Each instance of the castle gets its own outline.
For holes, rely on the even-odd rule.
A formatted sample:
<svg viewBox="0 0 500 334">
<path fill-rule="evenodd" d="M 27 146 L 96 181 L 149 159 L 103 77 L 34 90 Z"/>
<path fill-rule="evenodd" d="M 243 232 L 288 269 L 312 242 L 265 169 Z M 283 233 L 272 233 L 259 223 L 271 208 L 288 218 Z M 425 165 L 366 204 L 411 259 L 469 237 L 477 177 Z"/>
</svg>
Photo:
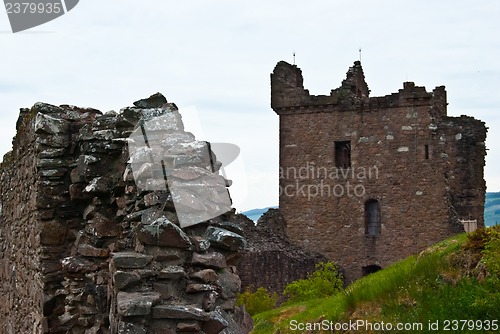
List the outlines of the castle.
<svg viewBox="0 0 500 334">
<path fill-rule="evenodd" d="M 302 72 L 297 66 L 280 61 L 271 75 L 271 107 L 280 117 L 280 190 L 279 205 L 287 224 L 287 233 L 291 240 L 304 248 L 320 252 L 343 268 L 347 282 L 373 272 L 409 255 L 420 252 L 428 246 L 456 233 L 484 226 L 483 218 L 485 187 L 483 176 L 484 159 L 486 154 L 485 142 L 487 129 L 484 123 L 469 116 L 452 117 L 447 115 L 447 100 L 444 86 L 436 87 L 431 93 L 411 82 L 405 82 L 399 92 L 380 97 L 371 97 L 360 61 L 356 61 L 339 88 L 332 90 L 330 95 L 312 95 L 304 88 Z"/>
</svg>

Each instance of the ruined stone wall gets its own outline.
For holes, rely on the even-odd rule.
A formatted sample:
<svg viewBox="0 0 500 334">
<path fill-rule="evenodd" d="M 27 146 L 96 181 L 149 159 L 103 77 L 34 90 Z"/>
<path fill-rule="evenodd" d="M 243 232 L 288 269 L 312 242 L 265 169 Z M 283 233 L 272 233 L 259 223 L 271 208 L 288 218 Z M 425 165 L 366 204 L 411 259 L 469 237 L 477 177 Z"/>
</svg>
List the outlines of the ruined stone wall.
<svg viewBox="0 0 500 334">
<path fill-rule="evenodd" d="M 271 77 L 272 92 L 271 105 L 280 117 L 280 209 L 288 224 L 288 234 L 292 241 L 308 249 L 320 252 L 344 268 L 348 282 L 359 277 L 372 266 L 384 267 L 401 258 L 420 251 L 429 245 L 464 230 L 457 219 L 465 217 L 478 220 L 478 226 L 484 226 L 483 214 L 485 185 L 483 175 L 486 130 L 483 123 L 470 117 L 446 117 L 446 93 L 443 86 L 430 92 L 409 82 L 397 93 L 382 97 L 369 97 L 360 62 L 355 62 L 340 88 L 333 90 L 329 96 L 312 96 L 303 88 L 301 71 L 295 66 L 280 61 Z M 373 236 L 368 230 L 366 208 L 370 201 L 378 203 L 379 229 Z M 349 166 L 339 166 L 338 149 L 348 144 Z"/>
<path fill-rule="evenodd" d="M 0 331 L 7 334 L 40 332 L 42 324 L 43 311 L 41 306 L 43 302 L 43 287 L 39 229 L 40 225 L 37 220 L 37 211 L 36 184 L 37 178 L 35 152 L 35 138 L 33 133 L 26 130 L 32 125 L 33 117 L 28 110 L 20 111 L 24 117 L 20 118 L 17 124 L 17 130 L 25 135 L 15 136 L 14 143 L 15 150 L 4 157 L 1 167 L 2 173 L 0 180 L 0 305 Z"/>
<path fill-rule="evenodd" d="M 249 289 L 253 291 L 262 286 L 270 291 L 282 294 L 286 285 L 293 281 L 306 278 L 308 274 L 313 272 L 317 263 L 328 261 L 326 257 L 316 252 L 307 251 L 291 243 L 286 233 L 286 223 L 279 209 L 270 209 L 261 216 L 256 224 L 247 218 L 241 220 L 242 233 L 248 241 L 248 246 L 242 254 L 238 267 L 242 283 L 242 290 Z"/>
<path fill-rule="evenodd" d="M 197 142 L 192 134 L 184 132 L 181 117 L 174 105 L 157 93 L 148 99 L 137 101 L 133 107 L 103 114 L 97 110 L 37 103 L 33 108 L 22 110 L 13 152 L 7 155 L 2 164 L 2 208 L 0 225 L 1 259 L 0 275 L 1 279 L 0 323 L 7 333 L 175 333 L 180 332 L 219 333 L 246 333 L 251 327 L 251 320 L 235 303 L 241 283 L 236 271 L 237 255 L 247 243 L 227 221 L 233 216 L 232 211 L 196 225 L 181 227 L 167 179 L 172 182 L 185 182 L 188 186 L 175 196 L 196 215 L 201 215 L 206 205 L 214 205 L 227 189 L 209 188 L 214 184 L 221 184 L 216 159 L 206 142 Z M 145 124 L 152 127 L 149 139 L 131 157 L 127 143 L 134 129 Z M 211 191 L 214 203 L 205 203 L 198 198 L 200 188 Z M 159 144 L 156 152 L 149 146 L 154 140 Z M 153 164 L 151 158 L 162 158 L 160 165 Z M 130 168 L 134 163 L 141 168 Z"/>
</svg>

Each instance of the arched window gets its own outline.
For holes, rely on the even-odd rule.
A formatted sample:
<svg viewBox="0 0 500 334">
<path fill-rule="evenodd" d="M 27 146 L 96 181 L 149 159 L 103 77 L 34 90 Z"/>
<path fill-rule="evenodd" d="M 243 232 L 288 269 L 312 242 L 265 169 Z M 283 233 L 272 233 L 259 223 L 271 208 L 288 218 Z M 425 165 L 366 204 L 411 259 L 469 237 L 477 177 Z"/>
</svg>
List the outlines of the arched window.
<svg viewBox="0 0 500 334">
<path fill-rule="evenodd" d="M 378 200 L 370 199 L 365 202 L 365 235 L 375 236 L 381 233 L 380 211 L 380 206 Z"/>
</svg>

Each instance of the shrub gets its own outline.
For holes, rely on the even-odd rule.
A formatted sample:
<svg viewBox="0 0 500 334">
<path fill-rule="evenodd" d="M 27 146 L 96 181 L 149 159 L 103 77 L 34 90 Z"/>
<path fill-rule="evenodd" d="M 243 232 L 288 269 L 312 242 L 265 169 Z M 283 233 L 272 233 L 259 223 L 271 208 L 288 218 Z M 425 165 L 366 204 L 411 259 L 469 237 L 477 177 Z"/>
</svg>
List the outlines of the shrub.
<svg viewBox="0 0 500 334">
<path fill-rule="evenodd" d="M 467 240 L 464 245 L 464 248 L 467 249 L 475 251 L 480 251 L 484 249 L 485 245 L 489 238 L 487 230 L 484 228 L 479 228 L 467 235 Z"/>
<path fill-rule="evenodd" d="M 482 252 L 483 257 L 483 261 L 487 268 L 489 274 L 496 276 L 497 279 L 500 278 L 500 231 L 496 227 L 487 229 L 488 238 L 484 245 L 484 249 Z"/>
<path fill-rule="evenodd" d="M 307 279 L 298 280 L 290 283 L 285 287 L 284 294 L 288 299 L 286 303 L 291 303 L 309 300 L 311 299 L 331 296 L 337 293 L 343 289 L 343 280 L 342 276 L 338 271 L 334 263 L 330 262 L 317 264 L 314 272 L 308 275 Z"/>
<path fill-rule="evenodd" d="M 276 307 L 279 298 L 276 292 L 270 293 L 264 287 L 260 287 L 253 293 L 249 287 L 242 293 L 238 295 L 237 301 L 237 305 L 244 305 L 247 312 L 252 316 L 256 314 L 264 312 L 272 309 Z"/>
</svg>

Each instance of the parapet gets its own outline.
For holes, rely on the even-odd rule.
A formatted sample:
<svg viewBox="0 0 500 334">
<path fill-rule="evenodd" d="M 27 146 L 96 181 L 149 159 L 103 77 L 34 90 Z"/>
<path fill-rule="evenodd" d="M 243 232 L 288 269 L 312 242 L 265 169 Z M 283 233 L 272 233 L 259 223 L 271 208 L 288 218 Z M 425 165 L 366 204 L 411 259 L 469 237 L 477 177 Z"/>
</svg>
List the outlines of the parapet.
<svg viewBox="0 0 500 334">
<path fill-rule="evenodd" d="M 446 116 L 446 92 L 444 86 L 437 87 L 431 92 L 427 92 L 425 87 L 416 86 L 413 82 L 403 82 L 403 88 L 396 93 L 379 97 L 369 97 L 370 91 L 368 87 L 360 61 L 355 61 L 353 66 L 347 72 L 346 77 L 338 88 L 331 90 L 330 95 L 310 95 L 309 91 L 304 88 L 301 68 L 283 61 L 279 61 L 271 75 L 271 106 L 277 114 L 298 113 L 348 111 L 369 112 L 389 108 L 411 105 L 427 105 L 432 106 L 437 116 Z"/>
</svg>

